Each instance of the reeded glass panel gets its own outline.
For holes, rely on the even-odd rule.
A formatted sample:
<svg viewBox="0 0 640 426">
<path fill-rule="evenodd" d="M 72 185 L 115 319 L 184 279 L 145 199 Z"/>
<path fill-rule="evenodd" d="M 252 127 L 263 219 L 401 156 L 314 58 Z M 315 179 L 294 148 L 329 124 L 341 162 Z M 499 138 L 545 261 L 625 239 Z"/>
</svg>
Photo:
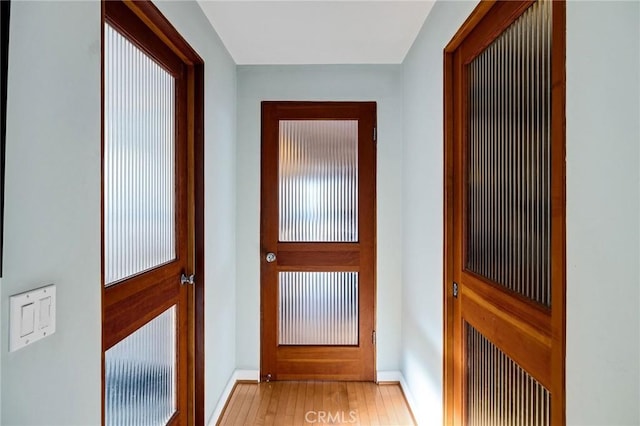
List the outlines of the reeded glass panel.
<svg viewBox="0 0 640 426">
<path fill-rule="evenodd" d="M 105 425 L 110 426 L 143 426 L 165 425 L 176 410 L 176 310 L 174 306 L 105 352 Z"/>
<path fill-rule="evenodd" d="M 106 286 L 175 259 L 175 204 L 174 199 L 175 177 L 174 151 L 175 133 L 175 114 L 174 107 L 175 89 L 174 78 L 149 57 L 109 25 L 105 25 L 105 80 L 104 204 L 105 278 Z"/>
<path fill-rule="evenodd" d="M 279 124 L 279 240 L 287 242 L 299 241 L 310 242 L 358 242 L 358 120 L 301 120 L 291 121 L 281 120 Z"/>
<path fill-rule="evenodd" d="M 549 391 L 470 325 L 466 323 L 467 377 L 466 383 L 467 389 L 467 425 L 472 426 L 550 426 L 550 409 L 551 399 Z"/>
<path fill-rule="evenodd" d="M 279 272 L 279 345 L 358 345 L 358 274 L 354 272 Z"/>
<path fill-rule="evenodd" d="M 479 56 L 467 67 L 468 89 L 467 203 L 467 239 L 466 268 L 543 305 L 551 306 L 550 277 L 550 148 L 551 93 L 550 72 L 551 32 L 551 1 L 543 0 L 535 3 Z"/>
</svg>

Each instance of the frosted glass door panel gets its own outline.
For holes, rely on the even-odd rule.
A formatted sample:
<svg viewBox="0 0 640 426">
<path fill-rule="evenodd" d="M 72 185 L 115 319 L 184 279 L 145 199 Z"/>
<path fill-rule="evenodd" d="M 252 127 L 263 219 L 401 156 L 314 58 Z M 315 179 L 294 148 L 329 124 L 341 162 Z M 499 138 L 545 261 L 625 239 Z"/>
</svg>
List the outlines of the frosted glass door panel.
<svg viewBox="0 0 640 426">
<path fill-rule="evenodd" d="M 165 425 L 176 411 L 176 310 L 175 305 L 105 352 L 105 425 L 110 426 L 146 426 Z"/>
<path fill-rule="evenodd" d="M 546 426 L 550 425 L 551 396 L 548 390 L 531 376 L 509 357 L 470 325 L 466 324 L 467 343 L 466 347 L 467 353 L 467 426 Z"/>
<path fill-rule="evenodd" d="M 279 345 L 358 345 L 358 274 L 354 272 L 279 272 Z"/>
<path fill-rule="evenodd" d="M 173 77 L 153 60 L 110 26 L 105 24 L 105 101 L 104 204 L 105 282 L 107 286 L 115 282 L 166 263 L 175 258 L 175 153 L 175 82 Z"/>
<path fill-rule="evenodd" d="M 280 120 L 279 125 L 279 240 L 285 242 L 358 242 L 358 120 Z"/>
<path fill-rule="evenodd" d="M 468 119 L 467 246 L 466 268 L 547 307 L 551 307 L 550 261 L 551 239 L 551 156 L 551 28 L 552 0 L 540 0 L 535 3 L 482 53 L 468 65 Z"/>
</svg>

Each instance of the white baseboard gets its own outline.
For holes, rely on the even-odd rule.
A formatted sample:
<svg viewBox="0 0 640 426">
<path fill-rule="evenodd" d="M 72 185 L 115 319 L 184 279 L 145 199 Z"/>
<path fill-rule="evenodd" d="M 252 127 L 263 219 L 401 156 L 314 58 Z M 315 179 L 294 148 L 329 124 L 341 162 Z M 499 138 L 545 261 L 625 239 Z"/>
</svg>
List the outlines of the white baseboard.
<svg viewBox="0 0 640 426">
<path fill-rule="evenodd" d="M 378 383 L 383 382 L 396 382 L 400 383 L 402 378 L 402 373 L 399 371 L 377 371 L 377 381 Z"/>
<path fill-rule="evenodd" d="M 219 399 L 217 404 L 207 423 L 208 426 L 215 426 L 224 409 L 226 403 L 230 396 L 237 381 L 259 381 L 259 370 L 234 370 L 222 394 Z"/>
<path fill-rule="evenodd" d="M 400 385 L 404 394 L 406 400 L 413 414 L 415 421 L 419 423 L 417 407 L 417 402 L 410 390 L 408 385 L 403 375 L 400 372 Z"/>
<path fill-rule="evenodd" d="M 234 383 L 239 380 L 242 381 L 254 381 L 258 382 L 260 380 L 259 371 L 260 370 L 240 370 L 236 369 L 234 372 L 235 376 L 235 379 Z"/>
</svg>

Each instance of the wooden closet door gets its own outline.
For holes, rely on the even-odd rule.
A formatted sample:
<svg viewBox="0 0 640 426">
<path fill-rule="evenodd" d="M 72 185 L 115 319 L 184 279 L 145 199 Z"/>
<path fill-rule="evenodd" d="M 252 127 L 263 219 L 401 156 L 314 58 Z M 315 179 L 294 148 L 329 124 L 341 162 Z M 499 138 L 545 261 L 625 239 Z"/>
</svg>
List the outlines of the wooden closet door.
<svg viewBox="0 0 640 426">
<path fill-rule="evenodd" d="M 564 290 L 565 286 L 564 119 L 564 3 L 548 0 L 481 3 L 445 51 L 446 109 L 445 293 L 446 351 L 445 404 L 447 423 L 458 425 L 555 425 L 564 423 Z"/>
<path fill-rule="evenodd" d="M 194 393 L 189 389 L 188 364 L 189 298 L 191 289 L 185 283 L 186 273 L 193 270 L 188 244 L 195 240 L 188 227 L 187 114 L 187 65 L 123 1 L 104 2 L 104 59 L 103 214 L 103 282 L 104 425 L 141 424 L 150 425 L 187 424 L 189 416 L 188 397 Z"/>
<path fill-rule="evenodd" d="M 331 379 L 336 380 L 374 380 L 375 252 L 375 133 L 376 103 L 326 102 L 262 102 L 261 271 L 261 380 Z"/>
</svg>

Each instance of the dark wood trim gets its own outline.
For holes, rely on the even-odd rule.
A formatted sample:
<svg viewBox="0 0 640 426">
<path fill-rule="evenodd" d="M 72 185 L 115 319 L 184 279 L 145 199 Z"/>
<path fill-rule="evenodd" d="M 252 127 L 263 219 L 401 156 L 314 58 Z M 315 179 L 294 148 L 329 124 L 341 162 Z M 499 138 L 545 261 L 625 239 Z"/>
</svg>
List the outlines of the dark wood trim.
<svg viewBox="0 0 640 426">
<path fill-rule="evenodd" d="M 552 20 L 552 82 L 551 165 L 552 169 L 551 184 L 551 274 L 553 307 L 551 312 L 552 348 L 551 361 L 552 383 L 550 388 L 552 395 L 551 425 L 566 425 L 566 257 L 566 66 L 566 2 L 554 0 Z"/>
<path fill-rule="evenodd" d="M 552 308 L 548 309 L 513 295 L 508 295 L 490 282 L 464 270 L 462 260 L 464 256 L 460 233 L 464 234 L 464 224 L 458 212 L 462 211 L 464 202 L 464 177 L 455 171 L 464 169 L 464 154 L 458 149 L 457 140 L 465 140 L 465 131 L 459 120 L 467 108 L 460 87 L 464 87 L 464 76 L 459 72 L 534 2 L 528 0 L 519 2 L 481 1 L 444 50 L 444 284 L 444 390 L 443 395 L 444 425 L 463 425 L 465 417 L 464 377 L 455 370 L 464 363 L 464 323 L 469 322 L 507 353 L 515 353 L 526 369 L 552 393 L 551 424 L 565 425 L 566 280 L 565 98 L 566 94 L 565 52 L 566 46 L 565 1 L 554 0 L 552 22 L 553 34 L 552 57 L 552 87 L 551 158 L 552 165 L 551 188 L 551 256 Z M 465 282 L 458 299 L 454 299 L 451 290 L 452 282 L 460 280 Z M 529 352 L 522 351 L 517 342 L 528 345 Z M 499 336 L 494 331 L 503 322 Z"/>
<path fill-rule="evenodd" d="M 105 352 L 117 343 L 143 326 L 173 305 L 177 304 L 181 294 L 175 287 L 175 275 L 170 275 L 164 280 L 151 287 L 136 293 L 132 293 L 129 297 L 116 301 L 109 300 L 109 287 L 105 293 L 106 295 L 103 305 L 104 318 L 103 323 L 103 348 Z"/>
<path fill-rule="evenodd" d="M 363 108 L 376 109 L 376 102 L 321 102 L 299 101 L 262 101 L 263 111 L 268 108 L 275 119 L 301 120 L 306 119 L 325 119 L 329 120 L 336 119 L 357 119 L 362 118 L 362 112 Z"/>
<path fill-rule="evenodd" d="M 205 424 L 204 401 L 204 347 L 204 285 L 205 281 L 204 266 L 205 252 L 204 245 L 204 61 L 151 1 L 102 1 L 102 19 L 127 36 L 133 36 L 135 43 L 152 57 L 162 66 L 181 81 L 177 89 L 177 115 L 181 115 L 186 127 L 177 129 L 177 137 L 184 140 L 187 148 L 184 153 L 176 158 L 178 167 L 186 173 L 179 173 L 178 180 L 185 179 L 187 190 L 182 196 L 181 205 L 185 205 L 186 209 L 177 209 L 185 215 L 186 229 L 178 238 L 185 240 L 184 250 L 176 255 L 188 265 L 185 272 L 196 274 L 196 285 L 181 292 L 174 300 L 181 299 L 181 306 L 187 307 L 188 314 L 182 316 L 181 330 L 187 330 L 187 338 L 182 340 L 186 346 L 188 372 L 186 381 L 179 384 L 179 389 L 187 389 L 179 396 L 189 409 L 186 418 L 188 424 Z M 128 289 L 124 286 L 116 285 L 105 289 L 103 284 L 103 324 L 105 320 L 105 313 L 110 309 L 118 309 L 117 305 L 133 294 L 146 294 L 153 279 L 160 278 L 157 270 L 144 273 L 138 285 Z M 147 320 L 138 318 L 127 326 L 130 332 L 144 324 Z M 102 99 L 104 112 L 104 63 L 102 63 Z M 115 342 L 104 338 L 103 347 L 109 347 Z M 104 252 L 102 258 L 102 283 L 104 283 Z M 104 233 L 104 216 L 101 220 L 101 232 Z M 104 381 L 102 399 L 104 424 Z M 102 353 L 102 366 L 104 379 L 104 352 Z M 104 158 L 104 139 L 100 148 Z M 104 40 L 102 40 L 102 57 L 104 57 Z M 104 130 L 104 113 L 102 113 L 102 126 Z M 100 201 L 104 207 L 104 193 Z M 147 312 L 147 316 L 152 317 L 154 312 Z M 171 423 L 179 421 L 177 416 Z M 101 176 L 104 181 L 104 169 Z"/>
<path fill-rule="evenodd" d="M 458 30 L 451 40 L 444 49 L 445 54 L 448 53 L 453 53 L 468 36 L 469 34 L 493 7 L 497 0 L 486 0 L 478 3 L 476 7 Z"/>
<path fill-rule="evenodd" d="M 443 90 L 445 94 L 443 98 L 443 125 L 444 145 L 443 164 L 444 168 L 443 175 L 443 235 L 443 334 L 444 338 L 443 347 L 443 412 L 444 424 L 460 424 L 454 418 L 454 359 L 455 353 L 453 345 L 454 323 L 454 311 L 455 307 L 451 285 L 454 281 L 454 266 L 452 260 L 454 256 L 454 216 L 448 212 L 454 211 L 455 198 L 452 189 L 454 185 L 454 163 L 455 151 L 453 102 L 447 101 L 447 99 L 454 96 L 455 89 L 453 72 L 455 72 L 453 52 L 444 51 L 443 74 L 444 79 Z"/>
<path fill-rule="evenodd" d="M 344 267 L 348 270 L 358 271 L 360 263 L 360 255 L 359 251 L 345 251 L 339 252 L 329 251 L 303 252 L 278 250 L 278 262 L 279 266 L 283 267 L 304 268 L 309 267 L 311 268 Z"/>
<path fill-rule="evenodd" d="M 104 116 L 105 104 L 105 49 L 104 22 L 106 22 L 105 2 L 101 0 L 101 22 L 100 41 L 101 45 L 100 64 L 101 71 L 100 88 L 101 98 L 100 123 L 101 127 L 100 138 L 100 157 L 101 161 L 100 170 L 101 175 L 100 182 L 100 233 L 101 237 L 100 252 L 100 259 L 101 275 L 100 279 L 101 291 L 101 304 L 100 309 L 101 325 L 105 324 L 104 301 L 106 300 L 105 293 L 105 260 L 104 237 L 105 230 L 104 211 L 104 204 L 105 195 L 104 190 L 105 172 L 104 168 L 105 146 L 105 120 Z M 105 426 L 105 376 L 106 372 L 105 367 L 104 334 L 103 327 L 101 327 L 102 344 L 101 355 L 101 426 Z"/>
<path fill-rule="evenodd" d="M 188 188 L 194 188 L 187 193 L 187 227 L 190 240 L 188 245 L 187 256 L 189 265 L 195 265 L 195 237 L 196 233 L 195 228 L 195 167 L 189 167 L 188 172 Z M 195 315 L 188 315 L 188 365 L 190 366 L 188 374 L 188 389 L 195 389 L 195 380 L 194 367 L 196 362 Z M 187 67 L 187 131 L 189 140 L 194 141 L 195 137 L 194 120 L 194 93 L 195 87 L 193 67 Z M 190 286 L 187 293 L 188 303 L 188 312 L 192 313 L 195 312 L 195 286 Z M 195 165 L 195 143 L 187 144 L 187 165 Z M 195 408 L 193 398 L 189 398 L 187 402 L 188 415 L 188 424 L 193 424 Z"/>
<path fill-rule="evenodd" d="M 481 277 L 475 274 L 463 273 L 462 275 L 465 283 L 465 287 L 470 289 L 476 294 L 480 296 L 498 310 L 511 317 L 514 322 L 523 322 L 529 325 L 533 333 L 537 333 L 549 337 L 551 336 L 551 319 L 549 309 L 518 294 L 495 285 L 488 283 Z"/>
<path fill-rule="evenodd" d="M 152 58 L 161 66 L 173 75 L 177 77 L 182 70 L 183 63 L 177 55 L 168 47 L 164 44 L 162 40 L 153 33 L 148 30 L 143 21 L 138 18 L 123 2 L 117 1 L 108 1 L 105 9 L 106 13 L 105 18 L 106 22 L 115 29 L 122 34 L 130 41 Z"/>
<path fill-rule="evenodd" d="M 194 406 L 194 425 L 205 425 L 205 315 L 205 192 L 205 144 L 204 125 L 205 81 L 204 64 L 201 60 L 194 63 L 194 112 L 193 116 L 194 122 L 194 165 L 195 231 L 195 263 L 194 268 L 197 279 L 194 291 L 194 344 L 195 356 L 193 372 L 194 376 L 194 395 L 192 399 Z"/>
<path fill-rule="evenodd" d="M 122 0 L 124 4 L 132 10 L 145 24 L 150 29 L 188 66 L 197 65 L 204 65 L 204 61 L 199 55 L 174 27 L 151 1 L 131 0 Z"/>
<path fill-rule="evenodd" d="M 463 321 L 472 326 L 506 354 L 516 361 L 524 370 L 547 388 L 551 390 L 551 337 L 547 333 L 537 330 L 524 321 L 519 320 L 509 313 L 503 311 L 472 290 L 468 285 L 460 287 L 460 292 L 458 297 L 460 301 Z"/>
<path fill-rule="evenodd" d="M 269 373 L 277 370 L 276 357 L 276 351 L 277 333 L 269 318 L 273 318 L 272 306 L 267 305 L 266 300 L 276 300 L 277 290 L 274 283 L 266 285 L 262 282 L 266 276 L 276 273 L 276 264 L 268 263 L 262 260 L 272 248 L 265 245 L 264 241 L 276 242 L 278 239 L 277 222 L 267 219 L 278 216 L 277 204 L 268 202 L 267 195 L 272 185 L 272 176 L 277 176 L 277 163 L 263 160 L 273 152 L 265 143 L 265 139 L 277 140 L 278 134 L 277 126 L 272 124 L 276 121 L 275 108 L 269 107 L 269 103 L 263 102 L 261 106 L 262 111 L 261 138 L 261 193 L 260 262 L 261 268 L 260 301 L 260 330 L 261 334 L 260 355 L 260 374 L 261 378 Z"/>
<path fill-rule="evenodd" d="M 466 65 L 472 61 L 483 51 L 520 16 L 536 1 L 534 0 L 519 0 L 517 1 L 499 1 L 492 3 L 490 11 L 491 15 L 476 22 L 475 26 L 471 28 L 464 41 L 459 47 L 459 51 L 461 56 L 462 65 Z M 484 3 L 480 3 L 479 8 L 485 10 L 480 6 Z"/>
<path fill-rule="evenodd" d="M 167 274 L 175 275 L 182 273 L 182 267 L 178 259 L 171 262 L 131 278 L 136 278 L 135 285 L 123 285 L 122 281 L 105 288 L 104 292 L 106 298 L 103 302 L 106 308 L 113 304 L 129 298 L 145 290 L 152 289 L 158 282 L 163 280 Z"/>
</svg>

